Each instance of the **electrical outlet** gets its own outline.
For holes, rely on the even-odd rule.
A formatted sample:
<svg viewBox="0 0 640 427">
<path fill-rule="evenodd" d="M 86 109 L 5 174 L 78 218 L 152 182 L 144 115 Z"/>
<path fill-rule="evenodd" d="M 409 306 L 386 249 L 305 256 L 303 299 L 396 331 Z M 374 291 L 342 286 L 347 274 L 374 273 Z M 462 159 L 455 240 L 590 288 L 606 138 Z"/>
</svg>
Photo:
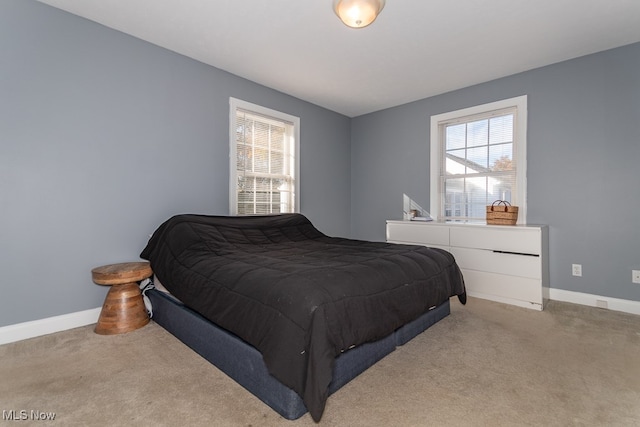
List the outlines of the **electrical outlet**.
<svg viewBox="0 0 640 427">
<path fill-rule="evenodd" d="M 632 283 L 635 283 L 640 284 L 640 270 L 632 270 Z"/>
<path fill-rule="evenodd" d="M 582 265 L 580 264 L 572 264 L 572 275 L 575 276 L 581 277 L 582 275 Z"/>
</svg>

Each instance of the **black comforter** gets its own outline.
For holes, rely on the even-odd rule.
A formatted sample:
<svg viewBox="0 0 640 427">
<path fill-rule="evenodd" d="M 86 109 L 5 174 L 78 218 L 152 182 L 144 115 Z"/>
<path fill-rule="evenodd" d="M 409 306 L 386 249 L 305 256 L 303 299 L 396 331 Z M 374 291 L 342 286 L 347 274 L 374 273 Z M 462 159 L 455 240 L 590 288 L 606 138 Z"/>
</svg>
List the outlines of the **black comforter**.
<svg viewBox="0 0 640 427">
<path fill-rule="evenodd" d="M 271 374 L 300 395 L 314 420 L 320 420 L 326 402 L 335 356 L 356 345 L 383 338 L 399 327 L 455 295 L 463 295 L 465 291 L 463 279 L 452 255 L 443 250 L 418 246 L 398 245 L 328 237 L 316 229 L 307 218 L 298 213 L 268 216 L 246 217 L 226 217 L 195 215 L 178 215 L 163 223 L 153 235 L 140 257 L 150 260 L 153 271 L 164 286 L 185 304 L 215 323 L 242 338 L 260 351 Z"/>
</svg>

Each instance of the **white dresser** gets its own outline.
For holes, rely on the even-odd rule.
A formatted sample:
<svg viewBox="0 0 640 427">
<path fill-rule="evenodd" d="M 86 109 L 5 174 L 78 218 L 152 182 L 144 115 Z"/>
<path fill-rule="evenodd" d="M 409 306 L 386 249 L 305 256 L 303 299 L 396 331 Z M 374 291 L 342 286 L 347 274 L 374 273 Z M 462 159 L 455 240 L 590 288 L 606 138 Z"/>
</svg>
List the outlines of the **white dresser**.
<svg viewBox="0 0 640 427">
<path fill-rule="evenodd" d="M 442 248 L 452 253 L 463 273 L 468 295 L 538 310 L 543 310 L 543 299 L 548 298 L 549 277 L 548 268 L 548 227 L 535 225 L 516 226 L 408 221 L 398 221 L 388 220 L 386 227 L 386 240 L 391 243 L 417 244 Z"/>
</svg>

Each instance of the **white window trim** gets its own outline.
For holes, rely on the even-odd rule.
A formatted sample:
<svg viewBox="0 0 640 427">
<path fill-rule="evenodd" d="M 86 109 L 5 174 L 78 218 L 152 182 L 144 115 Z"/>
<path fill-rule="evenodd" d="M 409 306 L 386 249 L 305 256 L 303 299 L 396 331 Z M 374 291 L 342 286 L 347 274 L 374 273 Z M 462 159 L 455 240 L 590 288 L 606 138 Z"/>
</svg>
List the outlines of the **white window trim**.
<svg viewBox="0 0 640 427">
<path fill-rule="evenodd" d="M 295 151 L 294 160 L 294 175 L 295 183 L 294 211 L 299 213 L 300 209 L 300 141 L 300 119 L 301 118 L 245 101 L 231 97 L 229 99 L 230 108 L 229 125 L 229 140 L 230 144 L 229 159 L 229 215 L 237 215 L 237 195 L 236 144 L 236 113 L 237 109 L 242 109 L 266 116 L 276 118 L 293 123 L 294 127 L 294 136 L 295 140 L 294 147 Z"/>
<path fill-rule="evenodd" d="M 527 135 L 527 95 L 521 96 L 449 112 L 431 116 L 430 135 L 430 211 L 432 216 L 441 222 L 442 202 L 440 172 L 442 143 L 441 142 L 441 123 L 498 110 L 513 107 L 517 108 L 516 119 L 516 136 L 517 145 L 514 157 L 517 173 L 516 181 L 517 191 L 516 197 L 512 200 L 512 204 L 519 206 L 518 224 L 526 224 L 527 212 L 527 173 L 526 169 Z"/>
</svg>

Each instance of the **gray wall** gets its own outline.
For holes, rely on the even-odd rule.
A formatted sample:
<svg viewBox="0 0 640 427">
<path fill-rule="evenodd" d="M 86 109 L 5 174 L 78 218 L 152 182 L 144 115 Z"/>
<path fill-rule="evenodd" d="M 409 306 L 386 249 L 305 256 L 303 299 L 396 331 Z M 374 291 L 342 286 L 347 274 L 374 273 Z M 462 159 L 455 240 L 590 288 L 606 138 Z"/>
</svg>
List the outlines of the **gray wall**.
<svg viewBox="0 0 640 427">
<path fill-rule="evenodd" d="M 407 194 L 428 210 L 429 204 L 429 123 L 432 115 L 526 94 L 528 99 L 528 223 L 533 224 L 548 224 L 550 234 L 550 283 L 554 288 L 618 298 L 640 301 L 640 285 L 631 283 L 631 269 L 640 269 L 640 43 L 576 59 L 352 119 L 352 237 L 375 240 L 385 240 L 385 219 L 402 219 L 402 193 Z M 583 264 L 583 276 L 579 278 L 571 276 L 571 263 Z"/>
<path fill-rule="evenodd" d="M 107 263 L 137 260 L 149 236 L 162 221 L 177 213 L 228 214 L 228 121 L 230 96 L 301 117 L 301 210 L 326 234 L 348 236 L 350 224 L 350 188 L 343 184 L 350 180 L 350 119 L 152 45 L 31 0 L 1 0 L 0 11 L 0 327 L 101 306 L 108 288 L 91 283 L 90 268 Z"/>
</svg>

